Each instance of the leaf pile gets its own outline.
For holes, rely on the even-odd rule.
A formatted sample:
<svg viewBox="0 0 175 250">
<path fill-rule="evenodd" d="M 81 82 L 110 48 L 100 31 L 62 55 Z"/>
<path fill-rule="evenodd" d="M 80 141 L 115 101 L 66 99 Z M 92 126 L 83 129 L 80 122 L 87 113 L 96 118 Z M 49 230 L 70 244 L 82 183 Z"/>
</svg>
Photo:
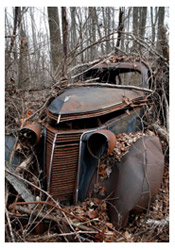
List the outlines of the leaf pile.
<svg viewBox="0 0 175 250">
<path fill-rule="evenodd" d="M 121 161 L 122 157 L 127 153 L 130 146 L 134 143 L 140 138 L 146 135 L 143 132 L 139 131 L 137 132 L 133 132 L 128 134 L 124 133 L 120 134 L 116 136 L 116 145 L 114 149 L 113 153 L 116 159 L 116 160 Z"/>
<path fill-rule="evenodd" d="M 111 173 L 112 173 L 112 167 L 115 162 L 118 161 L 120 162 L 124 155 L 126 155 L 129 151 L 129 149 L 133 143 L 135 143 L 141 137 L 148 135 L 140 131 L 136 131 L 138 132 L 132 132 L 128 134 L 126 133 L 122 133 L 117 135 L 116 138 L 116 144 L 112 153 L 106 158 L 106 157 L 100 161 L 98 172 L 99 177 L 100 175 L 100 180 L 102 181 L 107 178 L 109 178 Z M 101 194 L 103 197 L 103 193 L 104 189 Z"/>
</svg>

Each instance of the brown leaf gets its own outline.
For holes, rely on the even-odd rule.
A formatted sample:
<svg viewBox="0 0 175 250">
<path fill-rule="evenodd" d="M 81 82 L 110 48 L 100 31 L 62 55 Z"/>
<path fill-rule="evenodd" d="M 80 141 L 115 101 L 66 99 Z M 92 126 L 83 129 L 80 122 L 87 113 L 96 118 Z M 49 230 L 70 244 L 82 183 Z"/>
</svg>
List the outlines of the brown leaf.
<svg viewBox="0 0 175 250">
<path fill-rule="evenodd" d="M 102 232 L 98 232 L 95 236 L 96 240 L 100 242 L 102 242 L 104 239 L 104 230 L 103 228 Z"/>
<path fill-rule="evenodd" d="M 103 201 L 100 205 L 99 203 L 99 208 L 98 206 L 99 211 L 103 212 L 104 211 L 107 209 L 107 206 L 105 201 Z"/>
<path fill-rule="evenodd" d="M 98 217 L 98 214 L 97 210 L 89 210 L 87 213 L 90 219 L 93 219 Z"/>
<path fill-rule="evenodd" d="M 97 173 L 100 175 L 104 175 L 105 173 L 105 169 L 102 170 Z"/>
<path fill-rule="evenodd" d="M 99 193 L 101 196 L 105 196 L 106 187 L 104 186 L 103 186 Z"/>
<path fill-rule="evenodd" d="M 26 116 L 27 118 L 31 116 L 32 112 L 31 108 L 30 110 L 29 108 L 26 112 Z"/>
<path fill-rule="evenodd" d="M 106 168 L 106 164 L 102 163 L 100 165 L 100 169 L 105 169 Z"/>
<path fill-rule="evenodd" d="M 128 105 L 129 105 L 133 102 L 130 100 L 129 99 L 129 98 L 125 96 L 122 96 L 122 103 L 124 103 Z"/>
</svg>

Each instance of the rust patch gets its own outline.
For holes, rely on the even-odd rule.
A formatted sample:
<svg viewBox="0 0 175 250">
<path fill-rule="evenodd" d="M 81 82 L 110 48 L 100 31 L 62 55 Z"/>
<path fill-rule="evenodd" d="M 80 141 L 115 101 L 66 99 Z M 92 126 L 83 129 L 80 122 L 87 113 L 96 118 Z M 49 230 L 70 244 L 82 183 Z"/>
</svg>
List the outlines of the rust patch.
<svg viewBox="0 0 175 250">
<path fill-rule="evenodd" d="M 71 120 L 88 118 L 100 116 L 119 110 L 132 105 L 137 106 L 145 104 L 146 99 L 146 93 L 142 90 L 136 90 L 111 87 L 112 88 L 106 87 L 99 87 L 95 86 L 90 88 L 89 87 L 73 88 L 66 91 L 55 99 L 50 105 L 47 110 L 47 115 L 52 119 L 61 122 L 63 122 Z M 67 101 L 65 102 L 66 97 L 69 97 Z"/>
<path fill-rule="evenodd" d="M 39 143 L 40 139 L 41 126 L 39 124 L 35 123 L 30 123 L 26 125 L 19 131 L 19 139 L 23 146 L 24 145 L 33 146 L 38 143 Z"/>
<path fill-rule="evenodd" d="M 153 198 L 157 193 L 163 176 L 164 164 L 164 158 L 159 139 L 154 136 L 145 136 L 141 137 L 141 133 L 139 132 L 138 136 L 131 136 L 127 138 L 127 134 L 120 135 L 120 141 L 117 146 L 118 151 L 114 150 L 111 155 L 100 163 L 92 179 L 87 193 L 87 197 L 95 197 L 107 200 L 108 202 L 108 209 L 111 222 L 117 227 L 125 227 L 130 213 L 137 213 L 146 211 L 148 209 Z M 128 146 L 125 144 L 127 140 Z M 125 145 L 123 149 L 123 141 Z"/>
<path fill-rule="evenodd" d="M 112 153 L 113 150 L 115 146 L 116 142 L 116 136 L 111 131 L 103 129 L 102 129 L 95 131 L 89 138 L 87 144 L 88 149 L 92 156 L 96 157 L 94 158 L 99 158 L 103 156 L 107 156 Z"/>
</svg>

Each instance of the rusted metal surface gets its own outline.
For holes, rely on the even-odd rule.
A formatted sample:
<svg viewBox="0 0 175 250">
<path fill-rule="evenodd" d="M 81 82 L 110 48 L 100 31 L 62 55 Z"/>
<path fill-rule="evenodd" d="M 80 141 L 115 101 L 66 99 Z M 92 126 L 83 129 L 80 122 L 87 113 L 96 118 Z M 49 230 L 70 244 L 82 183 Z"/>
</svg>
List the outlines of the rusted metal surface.
<svg viewBox="0 0 175 250">
<path fill-rule="evenodd" d="M 98 64 L 97 66 L 92 67 L 92 69 L 109 69 L 107 70 L 114 69 L 112 70 L 117 69 L 125 69 L 129 71 L 136 71 L 141 72 L 139 73 L 143 76 L 143 80 L 146 82 L 148 79 L 148 67 L 144 64 L 140 62 L 119 62 L 117 63 L 110 63 L 106 65 L 105 63 Z M 144 87 L 148 86 L 146 85 L 147 86 L 142 86 Z"/>
<path fill-rule="evenodd" d="M 138 213 L 142 211 L 146 211 L 148 209 L 153 197 L 157 194 L 162 179 L 164 167 L 164 157 L 161 148 L 160 142 L 158 138 L 153 136 L 144 136 L 131 146 L 129 152 L 122 158 L 121 162 L 116 162 L 112 168 L 112 172 L 109 178 L 104 180 L 103 185 L 105 188 L 105 194 L 102 196 L 94 193 L 94 196 L 103 199 L 109 198 L 108 210 L 111 221 L 115 226 L 120 227 L 124 227 L 126 224 L 130 213 Z M 87 194 L 88 198 L 91 191 L 92 194 L 97 178 L 97 170 L 93 177 L 91 182 Z"/>
<path fill-rule="evenodd" d="M 142 90 L 135 90 L 118 88 L 98 87 L 83 87 L 79 88 L 75 88 L 69 89 L 59 96 L 50 104 L 48 108 L 47 113 L 50 118 L 55 120 L 61 122 L 78 119 L 88 118 L 97 116 L 101 116 L 110 112 L 122 109 L 128 106 L 135 105 L 136 106 L 145 102 L 146 97 L 146 93 Z"/>
<path fill-rule="evenodd" d="M 138 72 L 141 74 L 142 78 L 141 82 L 141 86 L 145 88 L 148 88 L 148 84 L 149 82 L 148 77 L 149 73 L 149 69 L 144 63 L 140 62 L 110 62 L 108 63 L 99 63 L 84 69 L 80 67 L 80 68 L 77 70 L 81 72 L 78 75 L 79 77 L 76 76 L 76 80 L 80 79 L 84 81 L 89 79 L 90 78 L 98 78 L 97 82 L 106 82 L 116 84 L 115 79 L 116 75 L 120 73 L 133 72 Z"/>
<path fill-rule="evenodd" d="M 83 134 L 90 134 L 92 130 L 96 131 L 100 129 L 103 129 L 102 131 L 92 135 L 90 141 L 96 136 L 102 139 L 107 146 L 104 150 L 108 153 L 110 153 L 114 146 L 115 142 L 115 137 L 112 132 L 103 130 L 109 127 L 114 132 L 134 130 L 140 129 L 136 121 L 137 115 L 142 115 L 138 109 L 134 114 L 131 110 L 131 115 L 125 114 L 128 117 L 125 125 L 122 116 L 113 115 L 109 118 L 105 118 L 105 120 L 100 122 L 101 126 L 95 128 L 83 129 L 70 129 L 61 127 L 55 128 L 50 125 L 45 126 L 47 130 L 46 143 L 46 171 L 48 191 L 52 194 L 54 198 L 61 200 L 73 199 L 77 201 L 80 192 L 79 185 L 80 172 L 82 168 L 81 153 L 83 149 L 81 140 L 84 140 Z M 94 112 L 90 111 L 83 114 L 82 112 L 78 113 L 78 108 L 73 115 L 72 111 L 71 109 L 71 114 L 68 114 L 68 119 L 69 121 L 71 116 L 73 121 L 75 116 L 81 118 L 81 122 L 85 118 L 93 116 L 94 117 L 99 117 L 99 113 L 102 115 L 109 114 L 119 109 L 134 103 L 126 98 L 120 97 L 121 101 L 121 105 L 106 105 L 106 109 L 102 108 L 97 113 L 94 106 Z M 147 101 L 143 91 L 134 90 L 131 97 L 136 97 L 135 101 L 137 101 L 140 106 Z M 85 106 L 86 100 L 91 105 L 91 95 L 93 92 L 92 90 L 85 93 L 86 97 L 81 110 L 87 109 Z M 81 100 L 81 90 L 86 91 L 90 88 L 78 88 L 77 95 Z M 99 88 L 102 96 L 108 88 Z M 113 88 L 111 88 L 107 95 L 109 99 Z M 93 143 L 89 143 L 92 152 Z M 86 118 L 83 123 L 90 122 Z M 92 164 L 96 164 L 96 161 L 92 160 Z M 67 97 L 67 91 L 65 95 L 63 99 Z M 137 94 L 141 92 L 141 97 Z M 67 103 L 71 99 L 67 98 Z M 121 91 L 117 92 L 120 95 Z M 88 159 L 91 158 L 89 154 Z M 93 100 L 94 104 L 95 105 L 95 100 Z M 70 127 L 72 127 L 70 122 Z"/>
<path fill-rule="evenodd" d="M 88 149 L 91 155 L 95 157 L 95 158 L 99 158 L 100 157 L 109 155 L 113 150 L 116 144 L 116 136 L 111 131 L 103 129 L 101 129 L 92 133 L 89 138 L 87 144 Z"/>
<path fill-rule="evenodd" d="M 90 182 L 92 178 L 96 168 L 99 160 L 98 159 L 93 157 L 89 152 L 87 145 L 88 140 L 92 133 L 94 133 L 94 130 L 96 131 L 100 129 L 110 130 L 111 131 L 116 135 L 120 134 L 121 133 L 127 133 L 134 132 L 142 130 L 142 125 L 139 119 L 143 114 L 143 110 L 139 108 L 135 110 L 130 112 L 129 114 L 125 113 L 119 116 L 118 116 L 111 120 L 109 120 L 100 127 L 97 128 L 93 130 L 87 130 L 87 132 L 83 134 L 82 134 L 80 142 L 79 164 L 79 168 L 80 170 L 78 174 L 78 184 L 79 182 L 78 189 L 78 195 L 77 200 L 78 198 L 81 202 L 85 199 L 86 193 Z"/>
<path fill-rule="evenodd" d="M 142 130 L 142 123 L 143 107 L 148 103 L 147 96 L 148 92 L 142 89 L 128 87 L 98 86 L 99 85 L 89 86 L 68 89 L 54 100 L 47 109 L 47 116 L 53 120 L 51 124 L 46 126 L 46 168 L 47 188 L 49 193 L 56 199 L 60 201 L 72 201 L 76 204 L 78 200 L 82 201 L 93 193 L 94 185 L 97 184 L 98 165 L 101 157 L 107 157 L 112 153 L 116 143 L 116 136 L 120 133 L 128 133 Z M 121 157 L 121 161 L 115 161 L 112 167 L 112 172 L 107 179 L 103 181 L 104 188 L 103 195 L 97 193 L 94 195 L 101 199 L 110 199 L 108 208 L 110 217 L 112 222 L 115 226 L 121 227 L 125 226 L 130 212 L 138 212 L 148 208 L 151 200 L 157 192 L 162 178 L 164 163 L 163 155 L 161 149 L 160 143 L 157 137 L 144 136 L 131 146 L 128 153 Z M 138 63 L 130 65 L 126 63 L 104 66 L 106 65 L 98 65 L 98 69 L 105 67 L 122 67 L 123 69 L 139 71 L 142 75 L 143 83 L 147 84 L 147 69 L 142 65 Z"/>
<path fill-rule="evenodd" d="M 35 123 L 31 123 L 26 125 L 19 131 L 19 137 L 20 141 L 22 144 L 26 144 L 31 146 L 32 144 L 32 146 L 38 143 L 39 143 L 40 139 L 41 126 L 39 124 Z"/>
<path fill-rule="evenodd" d="M 46 174 L 48 190 L 51 195 L 56 199 L 60 201 L 69 200 L 73 200 L 75 195 L 75 190 L 76 186 L 79 151 L 79 143 L 80 137 L 83 131 L 67 131 L 54 129 L 50 125 L 46 126 L 47 131 L 46 134 Z"/>
</svg>

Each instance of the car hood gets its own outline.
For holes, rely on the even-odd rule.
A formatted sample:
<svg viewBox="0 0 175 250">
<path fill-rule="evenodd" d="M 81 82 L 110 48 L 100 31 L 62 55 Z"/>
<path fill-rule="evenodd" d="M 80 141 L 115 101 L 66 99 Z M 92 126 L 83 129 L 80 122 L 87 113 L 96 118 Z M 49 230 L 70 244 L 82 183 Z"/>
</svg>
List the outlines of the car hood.
<svg viewBox="0 0 175 250">
<path fill-rule="evenodd" d="M 87 86 L 83 87 L 76 87 L 68 89 L 51 102 L 47 109 L 48 116 L 55 120 L 59 119 L 60 121 L 76 119 L 85 118 L 95 116 L 102 115 L 109 112 L 124 108 L 126 106 L 145 101 L 146 93 L 147 91 L 143 89 L 139 89 L 130 87 L 119 87 L 109 86 L 111 87 L 105 86 Z"/>
</svg>

